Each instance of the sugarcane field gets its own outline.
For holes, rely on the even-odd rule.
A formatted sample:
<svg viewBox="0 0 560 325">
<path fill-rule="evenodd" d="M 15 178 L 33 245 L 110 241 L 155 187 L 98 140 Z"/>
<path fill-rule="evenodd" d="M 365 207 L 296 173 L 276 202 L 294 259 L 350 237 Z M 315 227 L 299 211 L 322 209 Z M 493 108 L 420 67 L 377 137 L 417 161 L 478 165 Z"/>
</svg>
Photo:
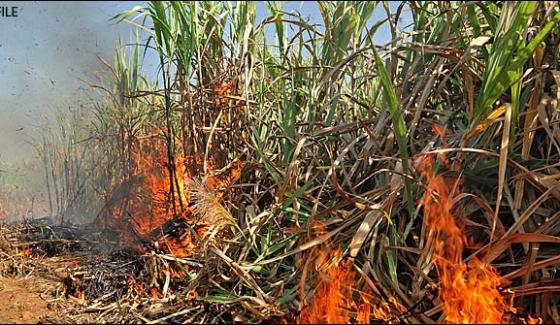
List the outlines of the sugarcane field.
<svg viewBox="0 0 560 325">
<path fill-rule="evenodd" d="M 1 1 L 0 10 L 0 323 L 24 324 L 560 324 L 560 2 L 551 1 Z"/>
</svg>

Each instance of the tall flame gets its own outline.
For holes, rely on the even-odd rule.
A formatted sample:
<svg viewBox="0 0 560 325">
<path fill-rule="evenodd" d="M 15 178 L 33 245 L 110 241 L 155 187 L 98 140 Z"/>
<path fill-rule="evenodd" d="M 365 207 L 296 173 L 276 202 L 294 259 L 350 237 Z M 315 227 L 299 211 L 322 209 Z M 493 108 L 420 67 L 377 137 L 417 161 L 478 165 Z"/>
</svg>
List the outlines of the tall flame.
<svg viewBox="0 0 560 325">
<path fill-rule="evenodd" d="M 143 147 L 143 154 L 137 153 L 137 170 L 133 176 L 125 180 L 113 190 L 109 205 L 103 216 L 102 223 L 107 227 L 117 232 L 121 240 L 136 250 L 142 250 L 143 246 L 138 243 L 138 239 L 152 240 L 150 234 L 155 231 L 163 224 L 173 218 L 175 213 L 173 206 L 185 206 L 188 202 L 185 192 L 184 184 L 180 182 L 175 195 L 171 199 L 170 190 L 170 180 L 164 143 L 160 141 L 155 141 L 150 148 Z M 189 174 L 181 160 L 177 165 L 177 173 Z"/>
<path fill-rule="evenodd" d="M 436 176 L 433 172 L 434 158 L 432 155 L 422 157 L 418 168 L 427 179 L 428 183 L 427 189 L 421 202 L 424 208 L 424 215 L 428 230 L 427 235 L 427 242 L 433 245 L 434 249 L 433 261 L 439 273 L 439 298 L 442 300 L 446 323 L 480 324 L 487 323 L 503 323 L 506 312 L 513 309 L 499 292 L 500 277 L 496 270 L 490 265 L 486 264 L 475 258 L 471 259 L 467 264 L 463 262 L 462 256 L 467 241 L 460 224 L 454 216 L 453 199 L 460 189 L 462 183 L 458 180 L 447 178 L 440 174 Z"/>
<path fill-rule="evenodd" d="M 205 236 L 212 223 L 206 216 L 194 218 L 193 214 L 202 214 L 197 207 L 204 206 L 211 212 L 220 211 L 221 215 L 230 216 L 218 201 L 223 193 L 223 188 L 227 187 L 238 180 L 243 163 L 239 160 L 228 169 L 224 175 L 214 176 L 209 176 L 204 184 L 193 183 L 192 179 L 203 164 L 202 156 L 186 156 L 176 155 L 175 160 L 177 179 L 173 180 L 169 177 L 168 160 L 166 146 L 163 141 L 155 140 L 138 152 L 136 156 L 137 166 L 133 176 L 125 180 L 113 190 L 110 201 L 101 221 L 105 227 L 116 231 L 122 241 L 137 251 L 142 251 L 146 248 L 142 241 L 150 241 L 166 252 L 179 257 L 186 257 L 191 256 L 197 251 L 199 243 L 198 239 Z M 196 232 L 192 232 L 187 229 L 182 229 L 181 233 L 169 234 L 161 227 L 173 219 L 182 219 L 190 225 Z M 216 161 L 211 155 L 207 162 L 208 170 L 213 171 L 216 167 Z M 172 180 L 174 189 L 173 196 L 170 189 Z M 198 184 L 197 189 L 192 188 L 194 184 Z M 190 207 L 191 200 L 196 204 Z M 199 203 L 203 197 L 205 202 Z"/>
<path fill-rule="evenodd" d="M 316 324 L 320 323 L 335 324 L 340 324 L 349 323 L 350 319 L 350 311 L 346 308 L 352 303 L 351 299 L 352 293 L 352 284 L 354 280 L 354 274 L 346 262 L 337 266 L 331 267 L 323 274 L 316 292 L 315 293 L 312 304 L 303 310 L 298 319 L 298 323 L 303 324 Z"/>
<path fill-rule="evenodd" d="M 357 291 L 358 283 L 356 280 L 357 273 L 352 270 L 352 263 L 349 261 L 345 261 L 338 264 L 328 267 L 326 262 L 327 270 L 319 270 L 319 283 L 311 304 L 303 308 L 297 320 L 297 324 L 369 324 L 372 319 L 389 324 L 400 324 L 400 320 L 395 312 L 402 313 L 407 311 L 394 297 L 389 297 L 389 302 L 385 302 L 378 299 L 377 305 L 372 302 L 371 294 L 367 294 L 366 290 L 360 292 L 361 299 L 353 297 L 354 291 Z M 340 250 L 336 249 L 333 253 L 336 261 L 341 254 Z"/>
<path fill-rule="evenodd" d="M 353 270 L 353 266 L 351 260 L 341 261 L 342 252 L 340 248 L 328 241 L 321 247 L 312 249 L 306 258 L 307 262 L 314 262 L 319 280 L 311 303 L 303 308 L 297 320 L 297 324 L 316 324 L 320 323 L 333 324 L 369 324 L 371 319 L 380 320 L 386 323 L 393 324 L 401 322 L 395 315 L 395 311 L 402 313 L 406 310 L 394 297 L 389 298 L 389 303 L 380 300 L 372 295 L 371 288 L 367 287 L 363 290 L 359 289 L 358 273 Z M 324 225 L 319 224 L 315 229 L 317 234 L 325 233 Z M 355 292 L 359 292 L 359 297 L 354 297 Z M 306 279 L 305 275 L 302 280 Z"/>
</svg>

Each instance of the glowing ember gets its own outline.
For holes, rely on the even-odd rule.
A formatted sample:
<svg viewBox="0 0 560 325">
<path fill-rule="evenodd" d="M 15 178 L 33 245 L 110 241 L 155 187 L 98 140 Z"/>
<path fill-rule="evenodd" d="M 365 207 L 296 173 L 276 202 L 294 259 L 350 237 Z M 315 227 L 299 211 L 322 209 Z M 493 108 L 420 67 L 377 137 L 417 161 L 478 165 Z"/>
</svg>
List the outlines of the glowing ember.
<svg viewBox="0 0 560 325">
<path fill-rule="evenodd" d="M 163 298 L 163 295 L 160 290 L 156 287 L 151 287 L 150 290 L 151 297 L 154 299 L 159 299 Z"/>
<path fill-rule="evenodd" d="M 24 247 L 21 251 L 21 253 L 24 257 L 28 257 L 31 256 L 32 252 L 32 248 L 28 247 Z"/>
<path fill-rule="evenodd" d="M 79 288 L 76 288 L 76 293 L 75 297 L 81 302 L 79 303 L 84 303 L 85 301 L 85 292 Z"/>
<path fill-rule="evenodd" d="M 466 239 L 460 226 L 454 217 L 452 200 L 460 188 L 460 181 L 448 179 L 441 175 L 435 175 L 432 171 L 434 164 L 434 156 L 426 156 L 420 161 L 419 169 L 428 181 L 428 186 L 422 201 L 424 212 L 425 221 L 428 227 L 427 240 L 434 248 L 433 260 L 438 270 L 440 283 L 439 297 L 443 303 L 446 323 L 480 324 L 485 323 L 503 323 L 505 312 L 512 310 L 499 292 L 500 276 L 492 266 L 483 263 L 474 258 L 467 264 L 462 261 L 462 255 L 466 243 Z"/>
</svg>

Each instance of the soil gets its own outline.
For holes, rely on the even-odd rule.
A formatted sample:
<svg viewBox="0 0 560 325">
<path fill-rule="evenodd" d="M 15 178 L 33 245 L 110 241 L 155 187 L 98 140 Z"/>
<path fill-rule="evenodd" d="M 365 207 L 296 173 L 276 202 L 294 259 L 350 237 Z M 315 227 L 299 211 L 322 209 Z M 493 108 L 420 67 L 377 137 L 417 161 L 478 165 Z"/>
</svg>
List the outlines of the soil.
<svg viewBox="0 0 560 325">
<path fill-rule="evenodd" d="M 39 286 L 36 279 L 32 278 L 19 278 L 17 279 L 0 277 L 0 295 L 2 302 L 0 305 L 0 323 L 10 323 L 29 324 L 42 322 L 41 320 L 55 316 L 55 311 L 48 308 L 49 304 L 41 295 L 39 291 Z"/>
</svg>

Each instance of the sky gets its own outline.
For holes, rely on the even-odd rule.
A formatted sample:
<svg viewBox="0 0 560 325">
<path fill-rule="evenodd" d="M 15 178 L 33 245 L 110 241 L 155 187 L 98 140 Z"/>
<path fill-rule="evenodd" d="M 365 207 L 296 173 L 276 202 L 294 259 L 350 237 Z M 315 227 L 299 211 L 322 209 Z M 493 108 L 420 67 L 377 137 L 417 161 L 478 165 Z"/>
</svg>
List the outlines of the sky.
<svg viewBox="0 0 560 325">
<path fill-rule="evenodd" d="M 143 2 L 138 1 L 118 2 L 114 1 L 84 2 L 46 2 L 0 1 L 0 7 L 18 6 L 18 17 L 0 17 L 0 161 L 15 161 L 32 156 L 33 152 L 27 141 L 36 136 L 37 128 L 53 110 L 91 101 L 93 92 L 86 81 L 93 81 L 95 76 L 107 72 L 99 62 L 99 56 L 111 63 L 119 36 L 127 42 L 133 34 L 133 27 L 126 23 L 114 23 L 110 18 Z M 284 8 L 287 11 L 297 10 L 312 23 L 320 16 L 316 3 L 300 1 L 287 1 Z M 257 1 L 257 22 L 266 17 L 266 5 L 261 1 Z M 145 63 L 147 71 L 156 71 L 158 65 L 147 59 Z M 388 30 L 380 29 L 376 35 L 381 43 L 388 35 Z M 383 13 L 378 5 L 378 10 L 371 19 L 375 20 Z M 395 8 L 398 2 L 391 5 Z"/>
</svg>

